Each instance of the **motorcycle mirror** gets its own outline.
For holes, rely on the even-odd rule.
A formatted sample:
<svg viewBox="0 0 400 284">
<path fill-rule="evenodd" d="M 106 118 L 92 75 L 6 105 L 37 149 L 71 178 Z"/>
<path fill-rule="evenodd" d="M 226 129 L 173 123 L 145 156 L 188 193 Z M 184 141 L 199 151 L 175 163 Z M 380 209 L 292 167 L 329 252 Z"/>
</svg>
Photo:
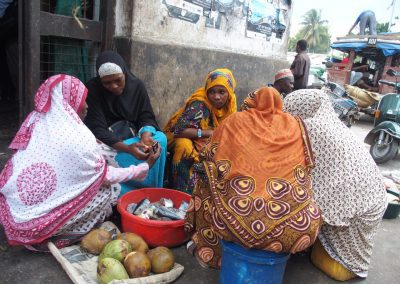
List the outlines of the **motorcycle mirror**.
<svg viewBox="0 0 400 284">
<path fill-rule="evenodd" d="M 333 63 L 332 62 L 328 60 L 328 61 L 325 62 L 325 66 L 328 68 L 332 68 L 333 67 Z"/>
<path fill-rule="evenodd" d="M 392 69 L 388 69 L 386 73 L 388 75 L 394 77 L 392 76 L 396 76 L 396 72 Z"/>
</svg>

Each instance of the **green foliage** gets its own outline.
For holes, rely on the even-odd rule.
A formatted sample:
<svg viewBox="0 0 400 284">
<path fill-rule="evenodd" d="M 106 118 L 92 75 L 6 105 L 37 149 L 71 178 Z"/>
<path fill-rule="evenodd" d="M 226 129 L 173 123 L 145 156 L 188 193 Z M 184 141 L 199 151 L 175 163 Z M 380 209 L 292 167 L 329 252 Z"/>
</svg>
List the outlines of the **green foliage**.
<svg viewBox="0 0 400 284">
<path fill-rule="evenodd" d="M 293 37 L 290 37 L 289 40 L 288 46 L 288 50 L 291 51 L 295 52 L 296 50 L 296 44 L 298 40 L 302 39 L 302 35 L 300 32 L 298 33 Z"/>
<path fill-rule="evenodd" d="M 330 45 L 330 37 L 329 30 L 327 25 L 327 21 L 321 19 L 321 11 L 317 11 L 316 9 L 310 9 L 303 17 L 303 22 L 300 24 L 303 26 L 297 34 L 293 37 L 289 39 L 289 43 L 288 47 L 289 51 L 295 51 L 296 43 L 298 40 L 303 39 L 307 40 L 309 46 L 308 51 L 315 53 L 325 53 L 329 51 Z"/>
<path fill-rule="evenodd" d="M 377 33 L 379 33 L 388 32 L 389 30 L 389 22 L 385 22 L 387 23 L 378 23 L 377 26 Z"/>
</svg>

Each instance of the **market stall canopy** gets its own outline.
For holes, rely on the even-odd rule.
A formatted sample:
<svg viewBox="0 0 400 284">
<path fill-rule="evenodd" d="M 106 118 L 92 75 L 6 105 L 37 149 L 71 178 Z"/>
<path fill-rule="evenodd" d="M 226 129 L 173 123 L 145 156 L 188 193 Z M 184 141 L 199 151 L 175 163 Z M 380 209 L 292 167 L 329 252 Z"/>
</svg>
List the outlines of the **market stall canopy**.
<svg viewBox="0 0 400 284">
<path fill-rule="evenodd" d="M 397 34 L 391 34 L 379 35 L 375 37 L 365 37 L 355 36 L 338 38 L 339 40 L 331 44 L 331 48 L 346 52 L 347 51 L 354 51 L 363 55 L 364 52 L 367 56 L 375 53 L 379 53 L 379 50 L 386 57 L 395 55 L 400 53 L 400 34 L 396 33 Z"/>
</svg>

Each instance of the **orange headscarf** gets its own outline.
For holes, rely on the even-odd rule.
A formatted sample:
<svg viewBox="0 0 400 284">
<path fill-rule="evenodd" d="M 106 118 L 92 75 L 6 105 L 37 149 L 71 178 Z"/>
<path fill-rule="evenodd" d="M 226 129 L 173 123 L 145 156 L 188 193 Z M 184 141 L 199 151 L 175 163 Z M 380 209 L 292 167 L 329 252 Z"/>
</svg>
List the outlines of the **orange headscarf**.
<svg viewBox="0 0 400 284">
<path fill-rule="evenodd" d="M 207 107 L 210 111 L 214 122 L 214 126 L 218 126 L 218 124 L 232 113 L 236 112 L 236 98 L 235 94 L 236 82 L 230 70 L 225 68 L 221 68 L 210 72 L 206 77 L 204 86 L 198 89 L 190 96 L 182 107 L 173 115 L 164 128 L 165 133 L 172 132 L 178 120 L 187 107 L 188 106 L 195 101 L 199 101 L 204 102 Z M 216 85 L 220 85 L 225 87 L 228 92 L 228 98 L 227 102 L 223 108 L 219 109 L 214 108 L 209 100 L 207 96 L 207 91 Z M 201 124 L 202 129 L 208 129 L 209 125 L 209 120 L 202 119 Z"/>
<path fill-rule="evenodd" d="M 274 251 L 274 248 L 266 248 L 277 232 L 294 222 L 312 210 L 317 210 L 312 198 L 311 181 L 309 174 L 309 169 L 313 164 L 312 154 L 306 131 L 301 120 L 282 111 L 283 103 L 277 91 L 273 88 L 262 88 L 250 94 L 245 102 L 246 110 L 235 114 L 226 119 L 215 131 L 210 141 L 200 154 L 208 179 L 211 198 L 215 205 L 216 214 L 215 225 L 219 233 L 225 240 L 238 242 L 248 247 L 255 247 Z M 292 247 L 294 240 L 302 235 L 302 231 L 294 231 L 280 244 L 282 251 L 305 249 L 302 247 Z M 313 236 L 303 244 L 309 246 L 316 236 L 319 220 L 310 227 L 308 232 Z M 226 228 L 218 230 L 217 222 L 221 222 L 221 228 Z M 308 219 L 303 222 L 312 222 Z"/>
<path fill-rule="evenodd" d="M 266 87 L 255 91 L 249 95 L 242 106 L 243 111 L 235 114 L 226 119 L 222 125 L 215 131 L 211 140 L 211 144 L 217 144 L 222 145 L 215 154 L 214 161 L 221 160 L 229 160 L 233 170 L 232 175 L 246 173 L 257 176 L 261 179 L 265 179 L 266 175 L 286 177 L 291 170 L 293 164 L 299 164 L 306 165 L 303 148 L 303 135 L 301 127 L 302 123 L 292 115 L 283 112 L 283 102 L 277 91 L 273 88 Z M 311 165 L 313 161 L 309 160 L 307 165 Z M 307 153 L 311 158 L 311 152 Z"/>
</svg>

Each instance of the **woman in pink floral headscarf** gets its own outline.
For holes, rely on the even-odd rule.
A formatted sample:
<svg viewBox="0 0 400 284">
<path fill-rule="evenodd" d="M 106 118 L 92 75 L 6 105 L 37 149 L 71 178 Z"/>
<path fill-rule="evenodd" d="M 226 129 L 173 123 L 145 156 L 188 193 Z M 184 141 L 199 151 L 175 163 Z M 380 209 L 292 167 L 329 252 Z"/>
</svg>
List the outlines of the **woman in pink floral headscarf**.
<svg viewBox="0 0 400 284">
<path fill-rule="evenodd" d="M 10 146 L 15 152 L 0 174 L 0 220 L 10 245 L 35 245 L 35 249 L 44 249 L 47 242 L 51 239 L 59 248 L 77 241 L 97 224 L 101 223 L 111 212 L 111 206 L 116 203 L 120 188 L 112 184 L 133 179 L 143 179 L 159 154 L 151 152 L 151 157 L 144 163 L 124 169 L 119 169 L 107 166 L 94 136 L 81 120 L 85 116 L 87 109 L 86 101 L 87 89 L 78 79 L 67 75 L 55 75 L 46 80 L 40 87 L 34 98 L 35 109 L 27 117 Z"/>
</svg>

